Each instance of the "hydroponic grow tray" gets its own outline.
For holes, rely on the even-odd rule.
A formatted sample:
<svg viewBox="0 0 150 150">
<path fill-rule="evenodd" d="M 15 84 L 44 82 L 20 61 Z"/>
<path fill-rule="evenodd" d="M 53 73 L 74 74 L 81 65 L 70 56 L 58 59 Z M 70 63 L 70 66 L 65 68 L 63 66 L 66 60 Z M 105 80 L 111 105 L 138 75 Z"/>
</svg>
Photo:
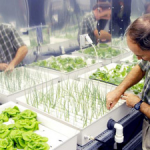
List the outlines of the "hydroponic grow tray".
<svg viewBox="0 0 150 150">
<path fill-rule="evenodd" d="M 34 70 L 36 69 L 25 67 L 14 68 L 13 72 L 9 73 L 0 72 L 0 103 L 4 103 L 9 101 L 10 100 L 15 100 L 15 98 L 25 94 L 25 92 L 29 90 L 29 91 L 33 88 L 41 88 L 45 86 L 46 84 L 51 83 L 57 83 L 60 79 L 58 75 L 53 74 L 48 70 L 44 70 L 41 68 Z"/>
<path fill-rule="evenodd" d="M 79 132 L 78 130 L 74 129 L 63 124 L 57 121 L 47 117 L 38 113 L 37 114 L 37 120 L 42 123 L 39 124 L 39 130 L 37 130 L 34 132 L 44 137 L 47 137 L 49 139 L 48 142 L 47 142 L 50 147 L 50 150 L 76 150 L 77 144 L 77 136 Z M 8 102 L 0 106 L 0 113 L 7 108 L 17 106 L 21 112 L 27 109 L 29 109 L 13 102 Z M 12 121 L 12 119 L 10 123 L 14 123 Z"/>
<path fill-rule="evenodd" d="M 118 85 L 123 81 L 126 76 L 136 64 L 132 63 L 128 64 L 123 64 L 125 63 L 122 64 L 113 63 L 109 64 L 105 66 L 101 67 L 96 70 L 94 70 L 90 72 L 88 72 L 79 76 L 80 80 L 82 79 L 97 80 L 103 82 L 110 83 L 108 84 Z M 133 94 L 140 94 L 142 91 L 144 84 L 144 79 L 142 79 L 142 80 L 133 86 L 129 89 L 127 89 L 133 92 L 135 93 Z"/>
<path fill-rule="evenodd" d="M 124 48 L 121 49 L 122 53 L 116 56 L 112 56 L 111 58 L 105 58 L 93 56 L 89 54 L 79 53 L 81 52 L 77 51 L 72 52 L 72 55 L 76 56 L 80 56 L 89 58 L 96 59 L 100 60 L 102 63 L 102 64 L 106 65 L 112 63 L 114 63 L 120 61 L 120 59 L 124 58 L 130 55 L 131 53 L 132 52 L 126 49 L 122 49 Z M 114 47 L 111 48 L 118 49 L 120 48 Z M 84 49 L 83 50 L 84 52 Z"/>
<path fill-rule="evenodd" d="M 90 141 L 85 136 L 91 136 L 95 137 L 105 130 L 107 129 L 107 124 L 108 120 L 112 118 L 116 121 L 118 121 L 128 114 L 129 114 L 131 109 L 126 106 L 125 101 L 121 100 L 117 103 L 115 107 L 110 111 L 106 109 L 106 101 L 105 97 L 107 93 L 117 87 L 112 85 L 89 80 L 84 82 L 82 81 L 78 81 L 69 79 L 61 82 L 57 84 L 48 86 L 42 90 L 34 91 L 28 94 L 17 99 L 18 103 L 34 110 L 67 125 L 72 127 L 78 130 L 80 130 L 80 134 L 78 136 L 78 145 L 84 145 Z"/>
<path fill-rule="evenodd" d="M 43 65 L 44 66 L 40 66 L 40 67 L 44 67 L 46 69 L 44 70 L 49 69 L 50 69 L 50 71 L 54 74 L 61 76 L 62 80 L 63 79 L 73 78 L 72 79 L 77 78 L 77 76 L 82 74 L 88 71 L 90 71 L 97 68 L 102 66 L 102 62 L 99 60 L 89 58 L 85 57 L 81 57 L 70 55 L 62 55 L 54 58 L 57 58 L 55 59 L 59 58 L 59 57 L 64 59 L 67 58 L 75 59 L 80 58 L 88 65 L 85 66 L 80 68 L 76 68 L 72 71 L 68 72 L 67 71 L 63 71 L 59 70 L 61 71 L 51 68 L 46 67 Z M 36 66 L 38 65 L 36 63 L 31 66 L 37 68 L 40 68 Z M 46 59 L 45 61 L 51 61 L 52 58 L 48 58 L 50 59 Z"/>
<path fill-rule="evenodd" d="M 107 65 L 106 65 L 91 71 L 90 71 L 78 76 L 78 78 L 85 79 L 91 79 L 89 77 L 94 73 L 98 70 L 97 69 L 104 70 L 105 70 L 105 66 L 108 70 L 110 70 L 114 68 L 118 65 L 121 65 L 117 63 L 111 63 Z M 123 66 L 128 66 L 128 64 L 120 64 Z M 94 80 L 98 80 L 104 82 L 106 82 L 100 79 L 96 79 Z M 120 69 L 120 71 L 121 71 L 121 70 Z"/>
<path fill-rule="evenodd" d="M 128 65 L 133 64 L 137 64 L 142 60 L 139 60 L 136 58 L 133 57 L 137 57 L 133 54 L 131 54 L 131 55 L 127 57 L 120 60 L 121 63 L 126 64 L 130 64 Z"/>
</svg>

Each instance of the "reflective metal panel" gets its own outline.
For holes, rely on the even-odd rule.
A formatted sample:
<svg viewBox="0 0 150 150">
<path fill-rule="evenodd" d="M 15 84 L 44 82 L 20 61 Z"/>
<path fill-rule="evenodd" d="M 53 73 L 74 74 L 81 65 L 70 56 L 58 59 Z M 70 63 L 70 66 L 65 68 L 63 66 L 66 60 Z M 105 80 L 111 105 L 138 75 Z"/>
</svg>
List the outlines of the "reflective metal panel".
<svg viewBox="0 0 150 150">
<path fill-rule="evenodd" d="M 25 0 L 1 0 L 0 3 L 0 22 L 3 23 L 7 23 L 11 24 L 17 28 L 19 28 L 17 29 L 23 28 L 28 26 L 28 10 L 27 1 Z"/>
<path fill-rule="evenodd" d="M 147 12 L 148 12 L 148 5 L 150 5 L 150 4 L 148 4 L 150 1 L 148 0 L 112 0 L 112 22 L 111 26 L 112 40 L 112 46 L 118 46 L 120 48 L 127 48 L 126 40 L 125 39 L 124 35 L 127 28 L 130 24 L 131 23 L 140 16 Z M 146 9 L 147 7 L 147 11 Z"/>
<path fill-rule="evenodd" d="M 35 36 L 34 39 L 36 43 L 35 45 L 33 41 L 30 32 L 32 29 L 34 31 L 37 26 L 42 28 L 43 39 L 46 41 L 41 44 L 41 54 L 49 53 L 45 55 L 57 55 L 62 54 L 62 52 L 68 53 L 80 49 L 79 35 L 88 34 L 85 32 L 80 33 L 81 25 L 85 16 L 92 12 L 93 6 L 96 4 L 101 4 L 101 7 L 105 3 L 110 3 L 112 11 L 110 14 L 112 18 L 108 19 L 104 18 L 99 19 L 93 23 L 97 24 L 98 31 L 104 30 L 111 35 L 111 40 L 107 41 L 106 37 L 99 42 L 104 43 L 110 41 L 112 46 L 116 46 L 120 48 L 124 48 L 127 47 L 124 38 L 124 34 L 126 29 L 128 25 L 132 22 L 138 17 L 145 13 L 150 13 L 150 0 L 10 0 L 0 0 L 0 22 L 12 24 L 15 26 L 20 33 L 23 39 L 29 48 L 29 52 L 30 50 L 32 56 L 34 51 L 36 51 L 38 45 L 37 36 L 39 34 L 31 34 Z M 102 12 L 103 8 L 99 7 L 99 12 Z M 87 39 L 85 44 L 89 44 Z M 104 34 L 101 32 L 101 36 Z"/>
</svg>

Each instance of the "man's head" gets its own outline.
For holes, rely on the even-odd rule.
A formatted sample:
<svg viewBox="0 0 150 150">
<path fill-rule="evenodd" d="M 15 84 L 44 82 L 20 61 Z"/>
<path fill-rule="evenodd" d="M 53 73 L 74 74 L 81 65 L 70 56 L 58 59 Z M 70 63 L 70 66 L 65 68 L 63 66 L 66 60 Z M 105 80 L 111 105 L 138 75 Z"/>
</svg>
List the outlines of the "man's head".
<svg viewBox="0 0 150 150">
<path fill-rule="evenodd" d="M 150 61 L 150 14 L 145 14 L 147 15 L 144 15 L 135 20 L 127 29 L 126 31 L 127 43 L 132 52 L 136 55 L 138 59 L 142 59 L 148 61 Z"/>
<path fill-rule="evenodd" d="M 102 18 L 102 17 L 106 17 L 108 14 L 110 17 L 110 13 L 111 9 L 110 8 L 111 6 L 109 2 L 99 2 L 101 3 L 96 3 L 98 4 L 94 5 L 93 10 L 93 12 L 95 16 L 96 20 L 98 20 Z"/>
</svg>

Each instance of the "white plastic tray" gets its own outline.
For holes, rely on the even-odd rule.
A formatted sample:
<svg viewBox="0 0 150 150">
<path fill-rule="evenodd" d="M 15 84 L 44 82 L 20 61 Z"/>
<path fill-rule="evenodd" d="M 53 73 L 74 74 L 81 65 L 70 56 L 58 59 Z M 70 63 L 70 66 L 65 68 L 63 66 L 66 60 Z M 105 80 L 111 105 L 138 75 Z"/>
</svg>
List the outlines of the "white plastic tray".
<svg viewBox="0 0 150 150">
<path fill-rule="evenodd" d="M 89 79 L 90 81 L 90 78 L 89 78 L 92 74 L 96 72 L 98 68 L 96 69 L 91 71 L 90 71 L 78 76 L 78 78 L 85 79 Z M 111 63 L 107 65 L 106 66 L 109 70 L 110 69 L 115 68 L 117 64 L 118 63 Z M 101 67 L 98 69 L 103 70 L 105 66 L 102 67 Z M 92 79 L 91 78 L 91 80 L 92 80 Z"/>
<path fill-rule="evenodd" d="M 21 68 L 16 68 L 12 73 L 8 74 L 4 73 L 5 72 L 0 72 L 0 103 L 4 103 L 9 101 L 11 100 L 15 100 L 17 96 L 18 97 L 23 95 L 27 92 L 25 91 L 29 91 L 32 89 L 36 87 L 38 89 L 39 87 L 39 89 L 46 86 L 46 84 L 51 83 L 56 83 L 60 80 L 59 76 L 52 73 L 48 70 L 45 70 L 41 68 L 36 69 L 25 67 L 19 67 Z"/>
<path fill-rule="evenodd" d="M 86 61 L 87 65 L 88 66 L 78 69 L 75 70 L 70 72 L 66 72 L 58 71 L 54 69 L 44 68 L 46 71 L 46 69 L 50 70 L 51 73 L 58 75 L 61 77 L 61 80 L 67 79 L 71 78 L 74 79 L 78 77 L 78 75 L 80 75 L 88 71 L 90 71 L 97 68 L 102 66 L 102 61 L 98 60 L 95 60 L 94 58 L 95 62 L 96 63 L 92 64 L 92 61 L 94 59 L 88 58 L 81 56 L 80 57 Z M 75 58 L 79 57 L 80 56 L 67 55 L 61 55 L 62 58 L 68 58 L 66 57 Z M 44 67 L 39 67 L 35 66 L 34 68 L 42 68 Z M 48 60 L 50 59 L 45 59 Z"/>
<path fill-rule="evenodd" d="M 50 148 L 50 150 L 76 150 L 77 144 L 77 136 L 79 132 L 78 130 L 74 129 L 52 119 L 38 113 L 37 114 L 37 120 L 42 123 L 40 124 L 39 125 L 39 130 L 35 131 L 36 133 L 40 135 L 48 138 L 49 139 L 47 143 L 49 144 Z M 2 113 L 2 111 L 9 107 L 12 107 L 17 106 L 21 112 L 27 109 L 28 108 L 19 105 L 12 102 L 8 102 L 0 106 L 0 113 Z M 7 122 L 4 124 L 8 124 Z M 9 121 L 12 122 L 12 120 Z"/>
<path fill-rule="evenodd" d="M 133 62 L 133 57 L 134 55 L 132 53 L 131 55 L 127 57 L 120 60 L 121 63 L 126 64 L 138 64 L 141 60 L 136 61 L 138 62 Z"/>
<path fill-rule="evenodd" d="M 110 63 L 114 63 L 119 61 L 124 58 L 130 55 L 131 53 L 132 52 L 127 50 L 125 49 L 124 48 L 125 52 L 111 58 L 103 58 L 105 59 L 101 58 L 97 58 L 103 63 L 101 64 L 106 65 Z M 76 56 L 89 57 L 93 58 L 94 59 L 95 58 L 96 60 L 96 57 L 88 55 L 88 54 L 81 53 L 77 51 L 73 51 L 75 52 L 72 52 L 72 55 Z"/>
<path fill-rule="evenodd" d="M 116 106 L 110 111 L 106 110 L 106 108 L 104 108 L 105 110 L 105 114 L 104 112 L 103 116 L 99 116 L 98 119 L 93 119 L 92 122 L 88 122 L 87 126 L 83 127 L 82 116 L 80 117 L 73 114 L 69 112 L 70 118 L 69 120 L 65 120 L 65 118 L 61 117 L 62 115 L 62 110 L 59 106 L 57 109 L 51 109 L 51 111 L 49 114 L 47 110 L 45 113 L 43 105 L 38 106 L 38 108 L 31 106 L 31 104 L 28 105 L 25 96 L 21 96 L 23 97 L 17 98 L 17 102 L 22 105 L 24 105 L 29 108 L 33 109 L 38 112 L 43 114 L 51 118 L 55 118 L 55 119 L 76 129 L 80 130 L 80 134 L 78 136 L 78 143 L 79 145 L 83 145 L 89 142 L 89 140 L 84 137 L 87 136 L 91 136 L 95 137 L 105 130 L 107 129 L 107 123 L 110 118 L 115 119 L 113 120 L 118 121 L 128 114 L 129 114 L 131 109 L 126 106 L 125 101 L 120 100 Z M 101 88 L 102 93 L 107 93 L 117 87 L 109 84 L 102 83 L 95 81 L 90 81 L 95 85 L 100 84 L 100 88 Z M 60 83 L 66 85 L 70 82 L 68 89 L 72 90 L 71 87 L 72 86 L 74 82 L 76 82 L 77 88 L 81 91 L 83 86 L 84 88 L 83 81 L 81 81 L 68 80 L 68 81 L 63 81 Z M 71 101 L 69 104 L 72 104 L 68 107 L 73 109 L 75 109 L 74 108 Z M 65 97 L 64 102 L 68 101 L 67 97 Z M 89 107 L 89 109 L 89 115 L 91 112 Z M 100 107 L 96 108 L 99 109 L 100 109 Z M 58 86 L 57 84 L 54 86 Z M 82 100 L 81 98 L 81 102 L 82 104 Z M 46 90 L 45 88 L 43 91 Z M 77 95 L 73 96 L 76 97 L 76 96 Z M 45 104 L 48 105 L 48 103 Z M 29 102 L 30 103 L 30 99 Z"/>
</svg>

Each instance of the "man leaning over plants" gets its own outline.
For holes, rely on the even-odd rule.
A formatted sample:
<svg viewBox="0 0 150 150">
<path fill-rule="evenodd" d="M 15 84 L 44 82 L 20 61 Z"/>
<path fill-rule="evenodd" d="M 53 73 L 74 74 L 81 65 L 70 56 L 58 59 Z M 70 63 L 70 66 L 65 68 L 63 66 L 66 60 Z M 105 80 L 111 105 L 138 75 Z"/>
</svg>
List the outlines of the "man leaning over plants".
<svg viewBox="0 0 150 150">
<path fill-rule="evenodd" d="M 110 8 L 111 6 L 109 2 L 102 2 L 98 4 L 96 4 L 94 5 L 92 11 L 88 14 L 84 16 L 81 22 L 78 33 L 78 41 L 80 44 L 80 35 L 84 34 L 88 34 L 88 35 L 91 39 L 94 44 L 96 44 L 101 40 L 106 39 L 104 40 L 110 41 L 111 39 L 111 35 L 107 31 L 103 30 L 100 31 L 100 33 L 98 32 L 97 25 L 97 21 L 101 19 L 110 20 L 111 16 L 111 10 Z"/>
<path fill-rule="evenodd" d="M 22 61 L 26 55 L 28 51 L 26 46 L 23 41 L 20 37 L 16 30 L 10 25 L 2 24 L 0 24 L 0 70 L 3 71 L 8 72 L 6 71 L 11 71 L 18 65 L 22 64 Z"/>
<path fill-rule="evenodd" d="M 137 110 L 138 110 L 144 114 L 143 126 L 142 131 L 143 129 L 142 136 L 142 146 L 143 150 L 150 150 L 150 14 L 147 14 L 140 17 L 133 22 L 127 29 L 126 34 L 127 44 L 130 49 L 137 57 L 137 58 L 142 60 L 141 62 L 134 67 L 119 86 L 114 90 L 108 93 L 106 98 L 107 102 L 106 105 L 107 109 L 109 109 L 113 108 L 120 98 L 126 100 L 126 105 L 129 107 L 133 107 Z M 130 93 L 125 93 L 126 90 L 130 87 L 139 82 L 143 77 L 145 77 L 145 81 L 144 86 L 142 93 L 142 97 L 141 98 L 138 96 Z"/>
</svg>

